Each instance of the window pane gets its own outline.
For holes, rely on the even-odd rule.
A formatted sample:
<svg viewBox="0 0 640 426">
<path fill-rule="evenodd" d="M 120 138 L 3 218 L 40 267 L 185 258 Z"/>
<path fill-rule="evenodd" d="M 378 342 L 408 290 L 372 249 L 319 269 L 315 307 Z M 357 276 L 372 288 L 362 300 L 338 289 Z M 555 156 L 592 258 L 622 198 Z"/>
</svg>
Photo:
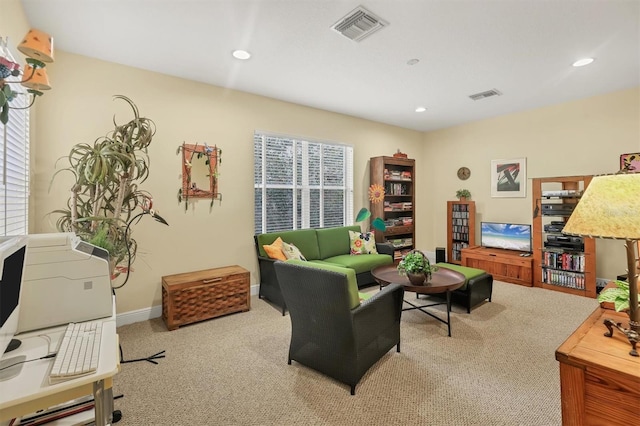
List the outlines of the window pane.
<svg viewBox="0 0 640 426">
<path fill-rule="evenodd" d="M 21 93 L 10 102 L 9 119 L 6 125 L 0 124 L 0 235 L 24 235 L 28 233 L 28 206 L 29 184 L 29 109 L 18 109 L 28 106 L 29 97 Z"/>
<path fill-rule="evenodd" d="M 321 224 L 320 219 L 320 189 L 311 189 L 310 192 L 310 228 L 316 228 L 326 226 L 326 225 Z"/>
<path fill-rule="evenodd" d="M 262 151 L 262 137 L 257 134 L 254 137 L 254 184 L 261 184 L 262 174 L 262 164 L 263 160 Z"/>
<path fill-rule="evenodd" d="M 293 141 L 289 140 L 272 138 L 267 138 L 266 153 L 266 184 L 286 184 L 290 185 L 293 184 L 293 166 L 294 150 Z"/>
<path fill-rule="evenodd" d="M 258 234 L 263 233 L 262 228 L 262 189 L 257 187 L 254 191 L 254 215 L 255 233 Z"/>
<path fill-rule="evenodd" d="M 266 232 L 272 232 L 293 229 L 293 191 L 290 189 L 285 189 L 267 188 L 266 195 Z"/>
<path fill-rule="evenodd" d="M 317 186 L 321 184 L 321 176 L 320 172 L 321 168 L 321 145 L 314 143 L 310 143 L 308 147 L 308 163 L 309 185 L 313 186 Z"/>
<path fill-rule="evenodd" d="M 345 182 L 345 159 L 344 148 L 339 146 L 327 145 L 323 146 L 324 166 L 324 186 L 344 186 Z"/>
<path fill-rule="evenodd" d="M 302 191 L 303 190 L 300 189 L 296 190 L 297 197 L 296 202 L 296 228 L 294 229 L 301 229 L 303 228 L 302 223 L 303 214 L 302 207 Z"/>
<path fill-rule="evenodd" d="M 324 190 L 324 227 L 341 226 L 345 223 L 344 218 L 344 192 L 340 190 Z"/>
</svg>

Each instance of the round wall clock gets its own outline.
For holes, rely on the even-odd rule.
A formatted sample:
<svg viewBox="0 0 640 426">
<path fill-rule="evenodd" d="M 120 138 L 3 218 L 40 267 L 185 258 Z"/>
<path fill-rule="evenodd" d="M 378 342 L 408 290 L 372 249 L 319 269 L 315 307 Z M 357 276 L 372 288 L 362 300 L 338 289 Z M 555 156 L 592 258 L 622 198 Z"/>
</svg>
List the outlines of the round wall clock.
<svg viewBox="0 0 640 426">
<path fill-rule="evenodd" d="M 467 167 L 460 167 L 457 172 L 457 175 L 459 179 L 464 180 L 468 179 L 470 176 L 470 169 Z"/>
</svg>

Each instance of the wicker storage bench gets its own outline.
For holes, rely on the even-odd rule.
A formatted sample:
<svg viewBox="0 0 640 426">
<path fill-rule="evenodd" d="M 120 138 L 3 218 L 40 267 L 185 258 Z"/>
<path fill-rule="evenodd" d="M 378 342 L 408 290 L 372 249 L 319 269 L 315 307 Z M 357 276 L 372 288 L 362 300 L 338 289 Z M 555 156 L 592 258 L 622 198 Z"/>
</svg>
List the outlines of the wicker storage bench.
<svg viewBox="0 0 640 426">
<path fill-rule="evenodd" d="M 240 266 L 230 266 L 172 275 L 162 277 L 162 317 L 168 329 L 173 330 L 183 325 L 232 313 L 250 310 L 250 293 L 249 272 Z"/>
</svg>

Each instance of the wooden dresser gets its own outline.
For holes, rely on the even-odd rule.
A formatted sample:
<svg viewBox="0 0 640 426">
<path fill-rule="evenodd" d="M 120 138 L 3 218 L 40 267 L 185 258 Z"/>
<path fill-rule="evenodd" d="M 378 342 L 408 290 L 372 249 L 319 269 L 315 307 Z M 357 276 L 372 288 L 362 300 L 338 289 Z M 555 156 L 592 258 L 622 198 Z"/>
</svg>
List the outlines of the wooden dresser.
<svg viewBox="0 0 640 426">
<path fill-rule="evenodd" d="M 250 310 L 250 283 L 249 272 L 240 266 L 234 265 L 224 267 L 171 275 L 162 277 L 162 317 L 168 329 L 173 330 L 183 325 L 232 313 Z"/>
<path fill-rule="evenodd" d="M 562 422 L 563 426 L 601 425 L 606 426 L 638 424 L 640 417 L 640 358 L 629 355 L 631 346 L 625 336 L 615 329 L 612 337 L 608 338 L 603 335 L 607 330 L 602 320 L 610 318 L 628 327 L 628 315 L 599 307 L 581 325 L 556 351 L 556 358 L 559 362 L 561 387 Z"/>
</svg>

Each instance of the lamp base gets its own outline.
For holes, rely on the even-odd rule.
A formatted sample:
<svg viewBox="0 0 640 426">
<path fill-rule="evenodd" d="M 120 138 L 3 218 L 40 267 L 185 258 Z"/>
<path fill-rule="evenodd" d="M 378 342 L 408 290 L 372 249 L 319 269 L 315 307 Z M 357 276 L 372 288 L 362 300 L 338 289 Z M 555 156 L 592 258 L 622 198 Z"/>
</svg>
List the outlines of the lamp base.
<svg viewBox="0 0 640 426">
<path fill-rule="evenodd" d="M 613 327 L 617 328 L 621 332 L 626 335 L 627 338 L 631 344 L 632 348 L 629 354 L 636 357 L 640 356 L 637 350 L 637 345 L 640 340 L 640 333 L 636 330 L 640 330 L 640 324 L 633 321 L 629 321 L 629 329 L 622 328 L 621 323 L 617 323 L 611 319 L 604 319 L 603 323 L 607 327 L 608 331 L 603 335 L 607 337 L 612 337 L 613 333 Z"/>
</svg>

